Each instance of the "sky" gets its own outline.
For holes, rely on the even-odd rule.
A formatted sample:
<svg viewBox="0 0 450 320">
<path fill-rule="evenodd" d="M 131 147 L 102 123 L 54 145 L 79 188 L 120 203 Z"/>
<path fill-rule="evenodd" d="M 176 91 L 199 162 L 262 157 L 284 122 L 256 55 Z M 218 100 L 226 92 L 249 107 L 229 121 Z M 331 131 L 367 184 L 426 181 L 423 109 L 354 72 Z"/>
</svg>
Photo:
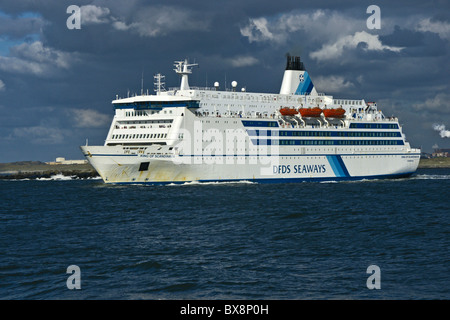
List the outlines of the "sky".
<svg viewBox="0 0 450 320">
<path fill-rule="evenodd" d="M 179 0 L 175 1 L 113 0 L 0 0 L 0 162 L 29 161 L 53 161 L 57 157 L 82 160 L 79 145 L 103 145 L 114 113 L 111 102 L 117 96 L 126 97 L 128 93 L 140 93 L 143 78 L 145 91 L 153 92 L 153 76 L 158 72 L 166 76 L 166 87 L 179 87 L 179 77 L 173 70 L 173 61 L 186 59 L 199 64 L 189 79 L 190 86 L 212 86 L 215 81 L 230 87 L 232 81 L 252 92 L 279 93 L 287 53 L 300 56 L 318 91 L 338 98 L 359 99 L 376 102 L 386 116 L 397 116 L 412 147 L 420 147 L 425 152 L 432 152 L 434 147 L 450 148 L 450 1 L 378 1 L 224 0 Z M 80 8 L 80 29 L 67 27 L 74 23 L 72 12 L 67 10 L 73 4 Z M 379 20 L 375 11 L 367 9 L 373 4 L 379 7 Z"/>
</svg>

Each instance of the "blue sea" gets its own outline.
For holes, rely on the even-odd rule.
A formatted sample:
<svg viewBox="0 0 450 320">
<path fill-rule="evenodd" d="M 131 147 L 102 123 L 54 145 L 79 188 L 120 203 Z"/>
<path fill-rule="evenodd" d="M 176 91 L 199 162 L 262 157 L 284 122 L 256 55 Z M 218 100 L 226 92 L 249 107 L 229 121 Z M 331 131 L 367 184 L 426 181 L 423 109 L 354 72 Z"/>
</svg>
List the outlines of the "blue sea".
<svg viewBox="0 0 450 320">
<path fill-rule="evenodd" d="M 260 300 L 391 299 L 450 299 L 450 169 L 420 169 L 412 177 L 403 179 L 345 182 L 281 184 L 233 183 L 188 183 L 184 185 L 151 186 L 133 185 L 124 186 L 103 184 L 102 180 L 56 179 L 0 181 L 0 300 L 33 300 L 74 299 L 81 300 L 140 299 L 163 300 L 191 299 L 195 300 L 242 299 Z M 369 288 L 368 282 L 377 283 L 379 288 Z M 69 266 L 77 266 L 79 271 L 68 271 Z M 80 288 L 69 288 L 69 282 Z M 370 266 L 376 266 L 378 271 L 371 271 Z"/>
</svg>

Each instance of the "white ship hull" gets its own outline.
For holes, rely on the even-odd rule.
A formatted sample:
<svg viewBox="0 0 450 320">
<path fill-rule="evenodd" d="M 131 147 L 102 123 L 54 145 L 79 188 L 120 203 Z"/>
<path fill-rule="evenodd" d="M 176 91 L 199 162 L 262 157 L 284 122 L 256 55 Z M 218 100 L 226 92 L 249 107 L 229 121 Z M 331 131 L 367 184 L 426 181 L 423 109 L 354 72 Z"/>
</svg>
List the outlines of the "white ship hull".
<svg viewBox="0 0 450 320">
<path fill-rule="evenodd" d="M 329 155 L 319 154 L 311 156 L 304 155 L 288 156 L 281 156 L 277 159 L 269 159 L 268 161 L 276 164 L 263 165 L 259 164 L 226 164 L 230 157 L 218 157 L 214 159 L 219 163 L 205 164 L 184 164 L 177 157 L 159 158 L 144 155 L 122 156 L 115 154 L 108 154 L 110 147 L 84 147 L 82 149 L 91 163 L 106 183 L 158 184 L 173 183 L 182 183 L 194 181 L 204 182 L 219 181 L 246 181 L 263 183 L 280 182 L 329 181 L 355 180 L 385 178 L 396 178 L 409 176 L 417 170 L 420 154 L 409 153 L 369 155 L 365 154 L 335 155 Z M 139 170 L 142 162 L 149 162 L 149 168 L 143 172 Z M 235 157 L 231 162 L 237 162 Z"/>
</svg>

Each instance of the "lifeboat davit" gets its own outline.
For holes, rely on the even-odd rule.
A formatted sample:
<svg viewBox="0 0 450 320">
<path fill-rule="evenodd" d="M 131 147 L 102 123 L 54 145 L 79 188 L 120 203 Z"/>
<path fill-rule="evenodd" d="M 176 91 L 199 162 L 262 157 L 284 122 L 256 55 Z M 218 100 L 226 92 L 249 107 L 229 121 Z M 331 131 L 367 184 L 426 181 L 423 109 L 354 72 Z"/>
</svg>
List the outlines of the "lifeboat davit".
<svg viewBox="0 0 450 320">
<path fill-rule="evenodd" d="M 300 108 L 299 111 L 302 117 L 319 117 L 323 110 L 321 108 L 317 107 L 313 108 Z"/>
<path fill-rule="evenodd" d="M 340 118 L 344 117 L 345 111 L 343 108 L 336 108 L 334 109 L 324 109 L 323 112 L 324 116 L 328 118 Z"/>
<path fill-rule="evenodd" d="M 281 107 L 280 112 L 283 116 L 293 116 L 299 113 L 298 112 L 296 109 L 286 108 L 282 108 Z"/>
</svg>

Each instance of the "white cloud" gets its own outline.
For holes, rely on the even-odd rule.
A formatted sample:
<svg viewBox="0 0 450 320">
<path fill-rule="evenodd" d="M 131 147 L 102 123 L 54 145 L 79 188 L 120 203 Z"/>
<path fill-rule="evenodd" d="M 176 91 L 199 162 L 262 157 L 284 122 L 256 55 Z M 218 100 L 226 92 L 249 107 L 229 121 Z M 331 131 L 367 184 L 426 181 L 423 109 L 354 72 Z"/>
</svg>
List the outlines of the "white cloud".
<svg viewBox="0 0 450 320">
<path fill-rule="evenodd" d="M 325 39 L 336 38 L 343 34 L 353 33 L 365 26 L 365 21 L 355 19 L 351 19 L 340 13 L 332 11 L 316 10 L 308 13 L 292 12 L 283 14 L 274 18 L 268 17 L 250 18 L 247 24 L 239 29 L 242 36 L 247 37 L 249 42 L 262 42 L 266 41 L 281 44 L 285 43 L 292 33 L 302 30 L 308 34 L 308 38 L 322 41 Z"/>
<path fill-rule="evenodd" d="M 450 138 L 450 130 L 446 130 L 446 129 L 445 125 L 441 124 L 434 124 L 433 127 L 434 130 L 439 132 L 441 138 Z"/>
<path fill-rule="evenodd" d="M 80 7 L 81 23 L 83 25 L 94 24 L 98 24 L 110 22 L 108 17 L 110 13 L 110 11 L 108 8 L 95 6 L 96 5 L 86 5 Z"/>
<path fill-rule="evenodd" d="M 338 58 L 343 54 L 345 49 L 353 49 L 357 47 L 360 43 L 366 43 L 367 47 L 363 49 L 366 50 L 380 51 L 387 50 L 395 52 L 399 52 L 404 48 L 383 45 L 379 39 L 378 35 L 373 35 L 363 31 L 360 32 L 357 32 L 353 35 L 349 35 L 342 37 L 335 42 L 330 44 L 323 45 L 321 49 L 310 53 L 310 57 L 319 60 L 329 60 L 333 59 Z"/>
<path fill-rule="evenodd" d="M 417 27 L 417 30 L 425 32 L 427 31 L 439 34 L 440 37 L 444 39 L 450 39 L 450 23 L 448 23 L 440 21 L 431 21 L 430 17 L 425 19 L 422 19 L 419 23 Z"/>
<path fill-rule="evenodd" d="M 44 47 L 43 43 L 39 41 L 36 41 L 32 43 L 24 43 L 10 48 L 10 56 L 0 56 L 0 69 L 7 72 L 31 74 L 44 76 L 57 69 L 68 69 L 73 61 L 76 60 L 76 54 L 63 52 L 52 48 Z"/>
<path fill-rule="evenodd" d="M 0 91 L 1 91 L 5 90 L 5 86 L 4 82 L 0 79 Z"/>
<path fill-rule="evenodd" d="M 313 79 L 314 84 L 316 88 L 316 90 L 323 92 L 323 91 L 328 92 L 339 92 L 343 90 L 344 89 L 349 89 L 354 87 L 354 84 L 352 82 L 345 80 L 345 78 L 341 76 L 335 76 L 331 75 L 333 76 L 328 76 L 324 77 L 322 76 L 315 79 Z"/>
<path fill-rule="evenodd" d="M 130 26 L 126 25 L 127 24 L 121 21 L 114 21 L 112 24 L 112 25 L 116 30 L 120 30 L 122 31 L 130 29 Z"/>
<path fill-rule="evenodd" d="M 194 12 L 184 8 L 179 8 L 172 6 L 153 6 L 141 9 L 131 20 L 132 21 L 128 23 L 117 17 L 112 18 L 112 25 L 115 29 L 123 31 L 129 30 L 143 37 L 152 37 L 163 36 L 170 33 L 178 31 L 195 30 L 204 30 L 208 28 L 209 22 L 204 16 L 198 16 Z"/>
<path fill-rule="evenodd" d="M 272 41 L 279 42 L 283 42 L 285 39 L 280 36 L 275 35 L 269 30 L 268 25 L 268 20 L 263 17 L 260 18 L 250 19 L 248 25 L 240 29 L 241 35 L 248 38 L 249 42 Z"/>
<path fill-rule="evenodd" d="M 259 61 L 259 60 L 251 56 L 238 56 L 236 57 L 227 59 L 227 62 L 233 67 L 245 67 L 254 65 L 260 62 Z"/>
<path fill-rule="evenodd" d="M 73 118 L 75 127 L 84 128 L 93 128 L 100 127 L 104 126 L 109 123 L 111 119 L 108 115 L 102 114 L 95 110 L 89 109 L 78 109 L 76 110 L 70 110 L 69 113 Z"/>
<path fill-rule="evenodd" d="M 349 16 L 353 13 L 346 13 L 329 10 L 316 10 L 308 12 L 300 12 L 296 11 L 274 16 L 253 18 L 249 19 L 247 24 L 240 28 L 241 36 L 248 38 L 248 42 L 268 42 L 277 45 L 284 45 L 290 40 L 297 44 L 299 39 L 303 40 L 307 36 L 308 44 L 301 45 L 301 48 L 310 50 L 310 57 L 317 60 L 328 60 L 340 57 L 344 54 L 345 50 L 351 50 L 356 48 L 361 42 L 366 44 L 365 51 L 380 51 L 387 50 L 393 52 L 399 52 L 404 48 L 385 45 L 380 40 L 379 35 L 391 32 L 395 25 L 392 19 L 388 18 L 383 18 L 383 29 L 379 31 L 376 35 L 366 32 L 366 20 L 367 16 L 363 15 L 355 16 Z M 322 44 L 321 48 L 315 50 L 308 48 L 317 46 L 317 44 Z"/>
</svg>

